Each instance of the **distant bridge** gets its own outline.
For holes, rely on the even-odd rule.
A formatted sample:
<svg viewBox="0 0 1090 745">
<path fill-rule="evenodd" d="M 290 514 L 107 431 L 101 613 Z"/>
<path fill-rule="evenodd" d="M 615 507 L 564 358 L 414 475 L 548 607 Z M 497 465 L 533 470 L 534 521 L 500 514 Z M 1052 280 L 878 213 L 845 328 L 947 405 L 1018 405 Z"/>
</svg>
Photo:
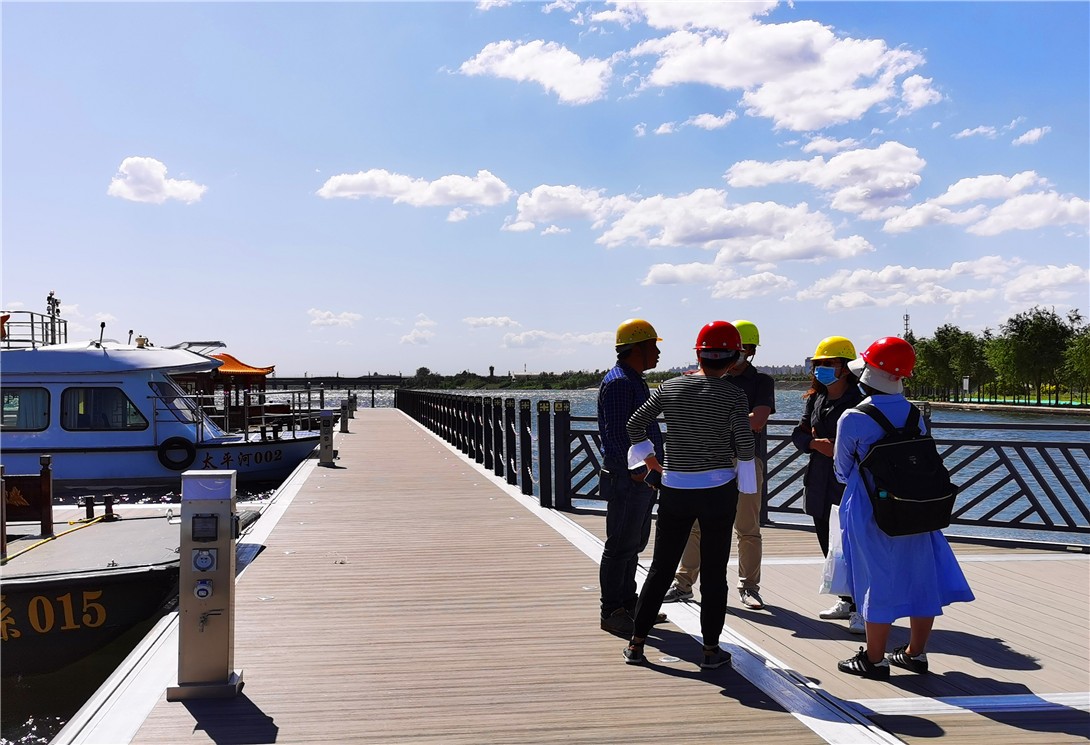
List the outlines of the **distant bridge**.
<svg viewBox="0 0 1090 745">
<path fill-rule="evenodd" d="M 400 387 L 405 384 L 403 376 L 397 375 L 376 375 L 354 377 L 328 376 L 294 377 L 279 376 L 266 378 L 266 390 L 310 388 L 324 388 L 330 390 L 358 390 L 388 387 Z"/>
</svg>

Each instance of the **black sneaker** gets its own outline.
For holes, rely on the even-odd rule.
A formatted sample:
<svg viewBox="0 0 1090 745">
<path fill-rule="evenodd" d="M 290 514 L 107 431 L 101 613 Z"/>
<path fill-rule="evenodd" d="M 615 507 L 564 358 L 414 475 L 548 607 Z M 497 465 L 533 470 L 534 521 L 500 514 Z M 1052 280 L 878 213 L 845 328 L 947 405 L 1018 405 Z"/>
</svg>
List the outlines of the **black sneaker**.
<svg viewBox="0 0 1090 745">
<path fill-rule="evenodd" d="M 917 655 L 911 655 L 907 654 L 907 644 L 896 648 L 891 652 L 886 654 L 886 660 L 892 665 L 920 674 L 928 673 L 928 663 L 926 653 L 921 653 Z"/>
<path fill-rule="evenodd" d="M 632 636 L 634 624 L 633 620 L 626 609 L 622 607 L 616 610 L 610 615 L 601 619 L 601 629 L 609 632 L 624 638 L 628 638 Z"/>
<path fill-rule="evenodd" d="M 731 655 L 728 651 L 722 650 L 718 645 L 713 648 L 705 647 L 703 660 L 700 665 L 700 669 L 715 669 L 728 664 L 731 662 Z"/>
<path fill-rule="evenodd" d="M 642 664 L 647 661 L 644 652 L 644 645 L 630 643 L 622 652 L 625 662 L 633 665 Z"/>
<path fill-rule="evenodd" d="M 860 646 L 858 654 L 849 659 L 838 662 L 837 666 L 839 671 L 869 679 L 888 680 L 890 673 L 890 664 L 884 657 L 879 663 L 871 663 L 864 648 Z"/>
</svg>

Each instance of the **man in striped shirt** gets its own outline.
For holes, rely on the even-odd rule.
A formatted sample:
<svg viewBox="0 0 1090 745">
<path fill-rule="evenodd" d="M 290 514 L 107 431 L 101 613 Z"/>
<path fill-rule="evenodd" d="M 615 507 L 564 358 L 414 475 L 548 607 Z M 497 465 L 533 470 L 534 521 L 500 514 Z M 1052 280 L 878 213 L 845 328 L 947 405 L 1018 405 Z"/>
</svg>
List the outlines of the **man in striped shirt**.
<svg viewBox="0 0 1090 745">
<path fill-rule="evenodd" d="M 649 539 L 655 492 L 644 480 L 646 468 L 630 472 L 627 465 L 627 456 L 630 443 L 626 429 L 629 418 L 649 397 L 649 389 L 642 373 L 657 366 L 659 356 L 657 332 L 649 323 L 641 319 L 629 319 L 620 324 L 616 333 L 617 364 L 605 375 L 600 385 L 597 409 L 599 431 L 601 436 L 602 462 L 599 484 L 599 496 L 607 501 L 606 538 L 600 565 L 601 613 L 601 629 L 628 638 L 633 630 L 633 613 L 637 598 L 635 578 L 639 554 L 646 546 Z M 663 452 L 663 438 L 658 425 L 652 421 L 644 430 L 643 439 L 649 439 L 660 456 Z"/>
</svg>

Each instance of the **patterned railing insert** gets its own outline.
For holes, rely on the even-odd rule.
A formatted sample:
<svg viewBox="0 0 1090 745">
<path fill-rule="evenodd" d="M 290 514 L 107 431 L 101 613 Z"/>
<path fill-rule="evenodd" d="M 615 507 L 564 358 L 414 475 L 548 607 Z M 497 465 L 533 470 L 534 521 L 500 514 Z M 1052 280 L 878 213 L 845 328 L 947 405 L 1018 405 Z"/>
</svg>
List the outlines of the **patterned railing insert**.
<svg viewBox="0 0 1090 745">
<path fill-rule="evenodd" d="M 931 422 L 932 433 L 959 489 L 951 526 L 1090 535 L 1090 424 L 1000 424 Z M 402 391 L 397 406 L 441 435 L 512 484 L 519 484 L 524 494 L 538 494 L 542 505 L 570 510 L 573 500 L 599 501 L 600 439 L 596 418 L 571 416 L 568 401 L 537 401 L 531 412 L 531 401 L 509 399 Z M 784 516 L 789 521 L 803 515 L 803 474 L 808 459 L 790 442 L 795 420 L 769 420 L 766 460 L 766 516 Z"/>
</svg>

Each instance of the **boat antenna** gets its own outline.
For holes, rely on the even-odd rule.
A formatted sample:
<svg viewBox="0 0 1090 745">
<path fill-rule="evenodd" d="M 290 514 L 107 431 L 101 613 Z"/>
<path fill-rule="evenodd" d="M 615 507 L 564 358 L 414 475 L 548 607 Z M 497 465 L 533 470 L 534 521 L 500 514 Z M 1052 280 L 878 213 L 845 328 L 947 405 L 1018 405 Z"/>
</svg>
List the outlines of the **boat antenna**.
<svg viewBox="0 0 1090 745">
<path fill-rule="evenodd" d="M 98 343 L 99 346 L 101 347 L 103 339 L 104 330 L 106 325 L 104 321 L 100 323 L 100 337 Z"/>
<path fill-rule="evenodd" d="M 133 330 L 130 329 L 128 333 L 128 344 L 130 344 L 131 346 L 132 340 Z"/>
</svg>

